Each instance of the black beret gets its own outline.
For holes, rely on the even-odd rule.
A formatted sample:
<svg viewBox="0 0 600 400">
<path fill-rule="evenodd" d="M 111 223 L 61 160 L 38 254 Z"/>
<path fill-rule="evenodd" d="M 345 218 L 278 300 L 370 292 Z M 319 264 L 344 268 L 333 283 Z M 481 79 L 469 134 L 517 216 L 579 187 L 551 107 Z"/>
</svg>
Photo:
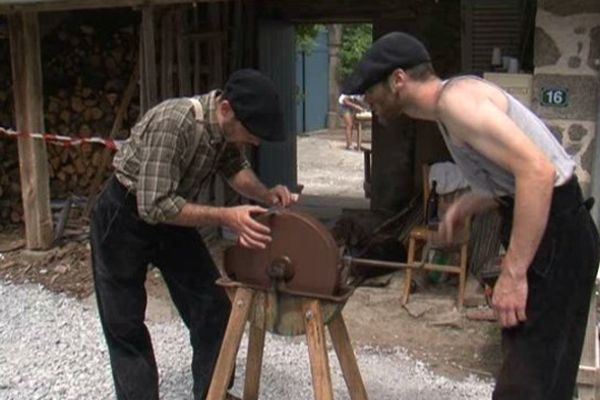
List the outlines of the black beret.
<svg viewBox="0 0 600 400">
<path fill-rule="evenodd" d="M 392 32 L 383 36 L 373 43 L 371 47 L 367 50 L 355 68 L 352 74 L 345 83 L 343 90 L 343 94 L 362 94 L 372 86 L 382 81 L 393 71 L 397 68 L 407 69 L 423 63 L 432 61 L 426 47 L 419 40 L 412 36 L 402 32 Z"/>
<path fill-rule="evenodd" d="M 231 75 L 225 85 L 222 98 L 229 101 L 236 117 L 249 132 L 263 140 L 272 142 L 285 140 L 285 133 L 283 129 L 283 115 L 279 96 L 273 82 L 260 72 L 252 69 L 240 69 Z"/>
</svg>

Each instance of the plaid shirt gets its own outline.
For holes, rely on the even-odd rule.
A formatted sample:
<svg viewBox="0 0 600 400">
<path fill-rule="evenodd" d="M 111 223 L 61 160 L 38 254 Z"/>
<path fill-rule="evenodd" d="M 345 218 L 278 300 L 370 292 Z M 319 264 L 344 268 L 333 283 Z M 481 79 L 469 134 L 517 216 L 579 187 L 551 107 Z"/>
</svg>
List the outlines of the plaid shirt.
<svg viewBox="0 0 600 400">
<path fill-rule="evenodd" d="M 141 218 L 151 224 L 166 222 L 176 217 L 187 202 L 197 202 L 203 187 L 211 181 L 211 177 L 218 172 L 229 178 L 250 165 L 240 149 L 234 145 L 226 142 L 217 121 L 216 110 L 218 90 L 195 98 L 201 102 L 204 113 L 203 121 L 196 121 L 193 102 L 186 98 L 171 99 L 163 102 L 148 111 L 132 130 L 131 135 L 116 155 L 113 162 L 118 180 L 131 191 L 136 193 L 138 212 Z"/>
</svg>

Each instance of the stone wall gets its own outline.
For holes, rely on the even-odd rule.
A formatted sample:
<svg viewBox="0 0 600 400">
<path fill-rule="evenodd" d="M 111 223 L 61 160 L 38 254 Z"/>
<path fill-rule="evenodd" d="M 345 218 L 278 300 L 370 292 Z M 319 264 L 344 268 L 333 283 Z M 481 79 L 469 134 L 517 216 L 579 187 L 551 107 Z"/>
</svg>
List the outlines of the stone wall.
<svg viewBox="0 0 600 400">
<path fill-rule="evenodd" d="M 600 90 L 600 2 L 596 0 L 573 0 L 568 2 L 553 0 L 539 0 L 536 21 L 535 48 L 535 69 L 533 87 L 533 110 L 542 117 L 565 148 L 577 163 L 577 173 L 585 193 L 589 194 L 597 128 L 599 94 Z M 568 102 L 565 106 L 557 107 L 542 104 L 542 92 L 550 87 L 566 91 Z"/>
</svg>

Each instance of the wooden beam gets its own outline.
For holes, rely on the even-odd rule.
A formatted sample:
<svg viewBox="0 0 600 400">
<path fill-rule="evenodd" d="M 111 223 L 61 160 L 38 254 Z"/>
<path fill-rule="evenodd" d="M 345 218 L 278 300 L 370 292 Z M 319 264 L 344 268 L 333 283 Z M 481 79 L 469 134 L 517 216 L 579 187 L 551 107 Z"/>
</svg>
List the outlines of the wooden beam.
<svg viewBox="0 0 600 400">
<path fill-rule="evenodd" d="M 16 125 L 18 132 L 31 133 L 44 133 L 43 102 L 43 94 L 40 39 L 37 13 L 18 13 L 10 15 L 8 19 L 12 66 L 13 86 Z M 19 160 L 27 249 L 44 250 L 50 248 L 53 242 L 53 231 L 50 207 L 50 197 L 47 154 L 45 141 L 29 138 L 18 138 L 18 146 Z"/>
<path fill-rule="evenodd" d="M 161 26 L 161 50 L 160 54 L 161 60 L 161 100 L 172 98 L 174 94 L 174 87 L 173 83 L 174 71 L 174 32 L 173 21 L 174 13 L 170 10 L 162 17 Z"/>
<path fill-rule="evenodd" d="M 223 58 L 224 56 L 222 43 L 226 43 L 225 37 L 226 33 L 223 29 L 221 40 L 216 40 L 210 43 L 209 48 L 210 49 L 209 54 L 208 64 L 212 66 L 213 73 L 209 80 L 209 84 L 210 88 L 214 88 L 222 86 L 223 82 Z M 208 4 L 208 16 L 210 28 L 214 31 L 222 30 L 221 11 L 221 4 Z"/>
<path fill-rule="evenodd" d="M 192 66 L 193 74 L 193 92 L 196 94 L 201 92 L 201 75 L 199 68 L 202 62 L 201 47 L 201 41 L 191 41 L 190 43 L 193 49 L 193 68 Z M 193 28 L 190 30 L 198 30 L 200 25 L 200 19 L 198 7 L 193 7 Z"/>
<path fill-rule="evenodd" d="M 177 12 L 176 16 L 177 34 L 177 53 L 178 75 L 179 85 L 178 96 L 190 96 L 192 93 L 192 80 L 190 64 L 190 50 L 189 41 L 184 37 L 188 32 L 189 27 L 188 20 L 188 16 L 185 8 L 181 7 Z"/>
<path fill-rule="evenodd" d="M 154 6 L 148 6 L 143 8 L 142 13 L 141 37 L 143 41 L 142 45 L 143 53 L 143 62 L 144 66 L 143 70 L 143 74 L 141 78 L 144 82 L 144 90 L 146 91 L 147 109 L 149 109 L 157 104 L 158 99 L 156 49 L 154 18 Z"/>
<path fill-rule="evenodd" d="M 241 68 L 243 57 L 244 27 L 245 29 L 243 16 L 244 8 L 242 0 L 237 0 L 234 2 L 233 19 L 231 25 L 232 35 L 230 56 L 228 61 L 229 61 L 228 75 Z"/>
<path fill-rule="evenodd" d="M 59 11 L 89 9 L 111 8 L 122 7 L 137 7 L 149 5 L 174 5 L 188 3 L 210 3 L 232 1 L 230 0 L 19 0 L 21 1 L 4 2 L 0 4 L 0 14 L 6 14 L 16 12 L 38 12 Z"/>
</svg>

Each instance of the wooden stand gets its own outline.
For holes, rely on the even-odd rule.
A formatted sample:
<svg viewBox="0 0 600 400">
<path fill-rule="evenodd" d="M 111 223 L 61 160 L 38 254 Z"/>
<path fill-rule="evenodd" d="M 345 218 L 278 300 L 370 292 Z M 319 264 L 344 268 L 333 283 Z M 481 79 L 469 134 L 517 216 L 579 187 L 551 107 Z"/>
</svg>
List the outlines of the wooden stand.
<svg viewBox="0 0 600 400">
<path fill-rule="evenodd" d="M 266 328 L 265 318 L 266 308 L 266 292 L 245 287 L 229 289 L 234 291 L 232 306 L 232 310 L 209 390 L 207 400 L 224 400 L 236 359 L 246 322 L 250 321 L 248 353 L 246 363 L 246 371 L 243 400 L 258 400 L 260 377 Z M 325 327 L 320 299 L 301 298 L 303 317 L 308 345 L 314 395 L 315 400 L 333 400 L 333 392 L 326 346 Z M 368 399 L 344 321 L 341 312 L 337 312 L 328 325 L 331 338 L 352 400 L 364 400 Z"/>
</svg>

